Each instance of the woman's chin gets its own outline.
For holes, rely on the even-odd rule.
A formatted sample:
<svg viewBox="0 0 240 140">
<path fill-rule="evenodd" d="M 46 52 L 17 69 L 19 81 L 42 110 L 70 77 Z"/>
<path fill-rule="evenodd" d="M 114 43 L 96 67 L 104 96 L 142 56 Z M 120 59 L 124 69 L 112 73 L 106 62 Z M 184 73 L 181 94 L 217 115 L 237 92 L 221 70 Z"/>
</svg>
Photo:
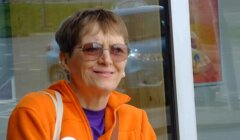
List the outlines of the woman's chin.
<svg viewBox="0 0 240 140">
<path fill-rule="evenodd" d="M 100 90 L 104 92 L 110 92 L 116 89 L 117 86 L 113 85 L 99 84 L 95 86 L 98 90 Z"/>
</svg>

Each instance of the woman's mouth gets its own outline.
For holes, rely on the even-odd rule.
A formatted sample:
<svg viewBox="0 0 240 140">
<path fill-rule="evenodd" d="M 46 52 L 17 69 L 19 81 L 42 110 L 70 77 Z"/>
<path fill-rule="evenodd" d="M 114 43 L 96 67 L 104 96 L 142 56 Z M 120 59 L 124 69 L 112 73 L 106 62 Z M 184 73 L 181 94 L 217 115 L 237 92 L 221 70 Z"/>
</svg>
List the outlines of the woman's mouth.
<svg viewBox="0 0 240 140">
<path fill-rule="evenodd" d="M 115 73 L 111 71 L 95 71 L 93 72 L 100 76 L 105 77 L 110 77 Z"/>
</svg>

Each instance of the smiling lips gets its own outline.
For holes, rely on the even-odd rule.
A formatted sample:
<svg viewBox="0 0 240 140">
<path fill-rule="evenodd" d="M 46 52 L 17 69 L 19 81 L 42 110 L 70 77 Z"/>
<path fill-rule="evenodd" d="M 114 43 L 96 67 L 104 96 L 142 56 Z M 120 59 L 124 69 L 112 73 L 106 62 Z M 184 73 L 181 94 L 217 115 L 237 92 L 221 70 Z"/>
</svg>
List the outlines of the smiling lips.
<svg viewBox="0 0 240 140">
<path fill-rule="evenodd" d="M 98 75 L 105 77 L 111 77 L 114 73 L 115 72 L 109 71 L 105 71 L 97 70 L 92 71 Z"/>
</svg>

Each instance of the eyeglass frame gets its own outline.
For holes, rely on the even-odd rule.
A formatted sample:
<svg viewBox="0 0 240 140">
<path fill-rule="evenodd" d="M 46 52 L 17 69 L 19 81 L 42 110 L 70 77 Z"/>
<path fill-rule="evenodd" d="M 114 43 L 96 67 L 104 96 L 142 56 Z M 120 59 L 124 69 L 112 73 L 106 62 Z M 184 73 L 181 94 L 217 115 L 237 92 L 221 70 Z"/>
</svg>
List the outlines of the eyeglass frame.
<svg viewBox="0 0 240 140">
<path fill-rule="evenodd" d="M 97 44 L 98 46 L 102 46 L 100 47 L 97 48 L 101 48 L 100 53 L 99 51 L 97 55 L 95 55 L 94 59 L 84 59 L 87 57 L 83 57 L 83 60 L 88 61 L 95 61 L 99 59 L 99 58 L 103 56 L 104 49 L 105 50 L 109 50 L 109 51 L 112 61 L 117 62 L 121 62 L 127 59 L 129 55 L 131 50 L 128 46 L 129 45 L 123 44 L 113 44 L 108 47 L 110 48 L 104 48 L 103 46 L 104 45 L 97 42 L 89 42 L 85 43 L 81 45 L 77 45 L 76 48 L 76 49 L 80 49 L 83 55 L 83 56 L 87 56 L 88 55 L 83 53 L 85 52 L 83 50 L 85 45 L 90 44 Z M 113 47 L 114 49 L 113 45 L 114 46 L 116 45 L 122 45 L 126 46 L 127 51 L 127 55 L 122 59 L 116 60 L 118 59 L 113 59 L 116 58 L 111 56 L 113 55 L 114 57 L 114 53 L 111 53 L 111 48 Z"/>
</svg>

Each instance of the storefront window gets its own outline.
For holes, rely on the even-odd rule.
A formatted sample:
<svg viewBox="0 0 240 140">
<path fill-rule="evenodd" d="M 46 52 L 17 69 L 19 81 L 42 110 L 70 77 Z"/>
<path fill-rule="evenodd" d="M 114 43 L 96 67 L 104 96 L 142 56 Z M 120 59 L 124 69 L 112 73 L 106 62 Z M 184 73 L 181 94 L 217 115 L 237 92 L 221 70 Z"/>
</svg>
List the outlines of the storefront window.
<svg viewBox="0 0 240 140">
<path fill-rule="evenodd" d="M 239 21 L 240 17 L 238 13 L 240 12 L 238 7 L 240 3 L 238 0 L 227 1 L 221 0 L 209 0 L 205 1 L 189 0 L 190 6 L 191 28 L 191 35 L 193 68 L 193 72 L 195 87 L 195 95 L 197 123 L 198 137 L 199 140 L 215 140 L 238 139 L 240 136 L 239 132 L 240 130 L 240 120 L 238 116 L 240 115 L 240 97 L 239 82 L 240 78 L 238 72 L 240 67 L 239 62 L 239 54 L 240 50 L 239 43 L 240 32 L 239 27 Z"/>
<path fill-rule="evenodd" d="M 168 1 L 164 0 L 160 1 L 156 0 L 135 1 L 127 0 L 117 2 L 113 0 L 100 0 L 82 1 L 65 0 L 57 1 L 50 0 L 20 1 L 12 0 L 11 2 L 7 1 L 2 1 L 0 6 L 0 18 L 5 20 L 0 21 L 0 78 L 0 102 L 1 106 L 0 117 L 0 139 L 5 139 L 6 133 L 7 121 L 11 110 L 22 97 L 31 91 L 37 91 L 47 87 L 52 83 L 60 79 L 65 78 L 65 74 L 58 63 L 58 57 L 59 49 L 54 37 L 54 33 L 62 20 L 76 11 L 81 9 L 99 7 L 113 10 L 123 18 L 129 31 L 129 36 L 131 52 L 129 56 L 126 71 L 126 78 L 122 80 L 118 90 L 132 97 L 130 104 L 144 109 L 147 113 L 150 121 L 157 135 L 158 139 L 165 140 L 171 140 L 176 139 L 175 131 L 176 133 L 175 117 L 173 103 L 173 90 L 169 89 L 173 86 L 172 79 L 170 54 L 170 40 L 168 16 Z"/>
</svg>

